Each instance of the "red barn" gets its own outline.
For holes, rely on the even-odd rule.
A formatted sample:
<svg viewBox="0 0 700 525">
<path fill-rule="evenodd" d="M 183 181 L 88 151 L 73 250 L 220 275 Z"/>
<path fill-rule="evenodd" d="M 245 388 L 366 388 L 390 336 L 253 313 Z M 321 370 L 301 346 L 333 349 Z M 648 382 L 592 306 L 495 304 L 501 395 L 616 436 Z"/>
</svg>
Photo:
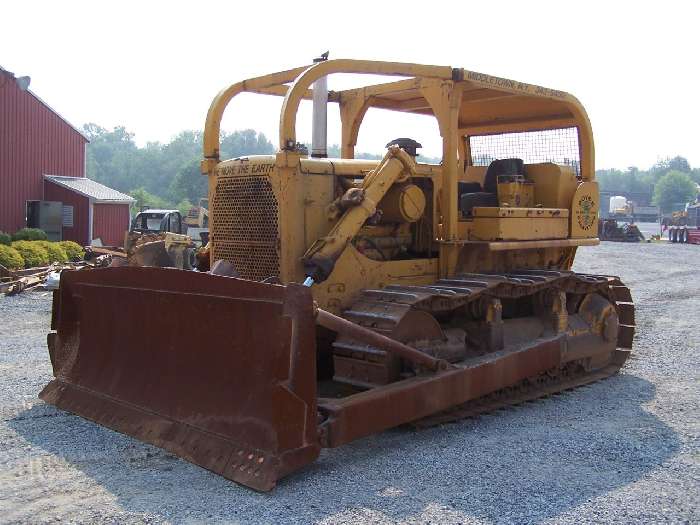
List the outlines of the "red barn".
<svg viewBox="0 0 700 525">
<path fill-rule="evenodd" d="M 62 202 L 62 239 L 75 241 L 82 245 L 90 244 L 94 240 L 99 239 L 103 245 L 116 246 L 123 246 L 125 233 L 129 229 L 130 215 L 130 204 L 136 200 L 129 196 L 87 178 L 45 175 L 44 200 Z"/>
<path fill-rule="evenodd" d="M 47 209 L 58 210 L 58 225 L 50 232 L 50 240 L 64 239 L 86 244 L 100 237 L 104 244 L 122 244 L 124 231 L 128 228 L 130 197 L 110 189 L 85 178 L 85 154 L 88 138 L 28 89 L 29 77 L 16 78 L 12 73 L 0 68 L 0 231 L 11 233 L 26 226 L 39 226 L 34 211 Z M 79 178 L 83 184 L 71 182 Z"/>
</svg>

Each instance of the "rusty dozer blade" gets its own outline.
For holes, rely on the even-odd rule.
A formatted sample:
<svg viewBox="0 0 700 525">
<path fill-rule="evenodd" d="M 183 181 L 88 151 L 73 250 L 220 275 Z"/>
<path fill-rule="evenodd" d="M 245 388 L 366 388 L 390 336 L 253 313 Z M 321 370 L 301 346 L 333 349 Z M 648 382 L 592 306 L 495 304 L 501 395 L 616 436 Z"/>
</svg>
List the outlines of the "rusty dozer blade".
<svg viewBox="0 0 700 525">
<path fill-rule="evenodd" d="M 55 295 L 49 350 L 55 377 L 39 395 L 48 403 L 167 450 L 187 460 L 244 485 L 263 491 L 272 489 L 279 478 L 317 459 L 320 447 L 317 432 L 315 339 L 313 303 L 309 289 L 296 285 L 281 286 L 174 269 L 121 267 L 87 271 L 63 272 L 59 289 Z"/>
</svg>

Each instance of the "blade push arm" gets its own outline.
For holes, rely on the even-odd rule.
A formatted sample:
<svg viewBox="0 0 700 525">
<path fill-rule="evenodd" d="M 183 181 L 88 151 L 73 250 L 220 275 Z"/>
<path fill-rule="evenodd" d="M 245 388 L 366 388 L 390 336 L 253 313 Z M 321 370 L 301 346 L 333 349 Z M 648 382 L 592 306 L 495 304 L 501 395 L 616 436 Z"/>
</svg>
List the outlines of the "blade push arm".
<svg viewBox="0 0 700 525">
<path fill-rule="evenodd" d="M 415 163 L 412 157 L 396 145 L 392 145 L 376 169 L 366 176 L 360 189 L 362 197 L 353 200 L 360 201 L 346 210 L 327 236 L 317 239 L 304 255 L 303 262 L 307 278 L 305 284 L 309 286 L 316 282 L 322 282 L 330 275 L 336 262 L 349 242 L 356 236 L 368 218 L 376 213 L 377 205 L 394 183 L 404 180 L 410 176 L 415 170 Z"/>
</svg>

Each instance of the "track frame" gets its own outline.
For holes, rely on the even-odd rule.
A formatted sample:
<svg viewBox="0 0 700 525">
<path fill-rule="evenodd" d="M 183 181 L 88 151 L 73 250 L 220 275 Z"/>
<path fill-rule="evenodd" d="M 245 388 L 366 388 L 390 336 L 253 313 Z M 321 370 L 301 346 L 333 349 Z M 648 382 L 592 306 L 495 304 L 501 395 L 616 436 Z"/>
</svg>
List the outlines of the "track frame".
<svg viewBox="0 0 700 525">
<path fill-rule="evenodd" d="M 513 345 L 450 365 L 448 369 L 435 372 L 419 371 L 415 376 L 372 388 L 340 399 L 319 398 L 318 405 L 321 420 L 319 431 L 321 447 L 336 447 L 359 438 L 400 425 L 410 423 L 423 427 L 455 420 L 544 396 L 602 379 L 617 372 L 629 356 L 634 332 L 634 308 L 629 290 L 617 277 L 580 274 L 568 271 L 523 270 L 504 274 L 467 274 L 441 280 L 430 286 L 397 287 L 391 286 L 381 290 L 367 290 L 347 312 L 348 318 L 384 333 L 391 333 L 391 320 L 398 324 L 401 317 L 413 308 L 442 312 L 461 307 L 482 298 L 521 297 L 549 290 L 581 294 L 598 293 L 615 307 L 617 337 L 611 340 L 591 334 L 573 336 L 565 329 L 521 345 Z"/>
</svg>

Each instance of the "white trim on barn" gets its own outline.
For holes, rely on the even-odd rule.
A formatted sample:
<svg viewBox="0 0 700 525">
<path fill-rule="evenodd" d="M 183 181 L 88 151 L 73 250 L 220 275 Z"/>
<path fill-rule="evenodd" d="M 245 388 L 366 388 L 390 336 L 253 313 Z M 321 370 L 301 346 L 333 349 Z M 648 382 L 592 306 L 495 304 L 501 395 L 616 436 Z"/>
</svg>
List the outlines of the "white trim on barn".
<svg viewBox="0 0 700 525">
<path fill-rule="evenodd" d="M 94 230 L 94 226 L 93 222 L 94 216 L 94 203 L 93 199 L 89 199 L 88 208 L 88 236 L 91 246 L 94 242 L 94 238 L 93 236 Z"/>
</svg>

